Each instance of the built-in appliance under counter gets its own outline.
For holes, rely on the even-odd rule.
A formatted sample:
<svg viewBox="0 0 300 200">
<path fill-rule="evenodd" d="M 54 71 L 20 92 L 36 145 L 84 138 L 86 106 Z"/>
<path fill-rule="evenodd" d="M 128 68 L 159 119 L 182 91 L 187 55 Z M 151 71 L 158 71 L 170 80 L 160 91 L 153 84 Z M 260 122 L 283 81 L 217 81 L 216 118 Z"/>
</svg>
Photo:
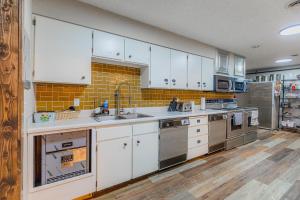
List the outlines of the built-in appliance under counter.
<svg viewBox="0 0 300 200">
<path fill-rule="evenodd" d="M 183 162 L 187 160 L 188 144 L 188 126 L 190 123 L 188 118 L 176 118 L 170 119 L 160 120 L 159 124 L 160 124 L 159 150 L 159 169 L 164 169 L 175 165 Z"/>
<path fill-rule="evenodd" d="M 213 115 L 209 115 L 208 118 L 208 125 L 209 135 L 208 137 L 209 153 L 212 153 L 221 150 L 225 150 L 226 134 L 227 114 L 215 114 Z"/>
</svg>

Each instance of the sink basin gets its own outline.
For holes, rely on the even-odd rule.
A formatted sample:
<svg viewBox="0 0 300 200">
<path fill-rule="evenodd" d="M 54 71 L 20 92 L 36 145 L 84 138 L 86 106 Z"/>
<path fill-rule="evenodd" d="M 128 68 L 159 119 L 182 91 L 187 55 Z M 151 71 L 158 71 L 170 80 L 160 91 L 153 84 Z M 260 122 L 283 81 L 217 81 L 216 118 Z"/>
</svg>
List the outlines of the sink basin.
<svg viewBox="0 0 300 200">
<path fill-rule="evenodd" d="M 97 116 L 99 117 L 94 117 L 95 120 L 100 122 L 101 121 L 116 120 L 125 119 L 120 117 L 120 116 Z"/>
<path fill-rule="evenodd" d="M 143 114 L 135 113 L 128 113 L 130 114 L 126 114 L 118 116 L 102 116 L 94 117 L 95 120 L 99 122 L 101 121 L 116 120 L 134 119 L 142 118 L 151 117 L 153 116 Z"/>
<path fill-rule="evenodd" d="M 129 114 L 122 115 L 117 117 L 120 117 L 122 119 L 135 119 L 142 118 L 151 117 L 153 116 L 143 114 L 135 113 L 131 113 Z"/>
</svg>

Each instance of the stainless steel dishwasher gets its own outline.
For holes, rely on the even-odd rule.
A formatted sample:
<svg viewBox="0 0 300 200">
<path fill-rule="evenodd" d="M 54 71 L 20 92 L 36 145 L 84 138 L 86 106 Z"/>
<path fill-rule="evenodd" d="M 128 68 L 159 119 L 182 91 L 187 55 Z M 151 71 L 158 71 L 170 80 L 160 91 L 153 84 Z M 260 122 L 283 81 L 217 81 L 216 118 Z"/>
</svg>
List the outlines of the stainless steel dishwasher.
<svg viewBox="0 0 300 200">
<path fill-rule="evenodd" d="M 187 157 L 188 143 L 188 132 L 189 118 L 176 118 L 173 119 L 160 120 L 160 129 L 159 152 L 159 169 L 164 169 L 186 161 Z"/>
<path fill-rule="evenodd" d="M 225 149 L 226 136 L 227 118 L 227 114 L 212 114 L 214 115 L 209 115 L 208 120 L 209 121 L 208 125 L 209 131 L 208 137 L 209 149 L 209 153 L 212 153 L 221 150 Z"/>
</svg>

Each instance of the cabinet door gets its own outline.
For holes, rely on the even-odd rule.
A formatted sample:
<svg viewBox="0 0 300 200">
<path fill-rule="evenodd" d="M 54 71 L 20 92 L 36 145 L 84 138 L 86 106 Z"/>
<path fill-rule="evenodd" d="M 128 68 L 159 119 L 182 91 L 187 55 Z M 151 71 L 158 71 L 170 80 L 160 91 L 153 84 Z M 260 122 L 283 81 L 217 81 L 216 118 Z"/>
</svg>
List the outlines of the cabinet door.
<svg viewBox="0 0 300 200">
<path fill-rule="evenodd" d="M 94 31 L 93 34 L 93 56 L 117 60 L 124 60 L 124 38 L 120 36 L 115 35 L 104 32 L 98 31 Z"/>
<path fill-rule="evenodd" d="M 133 137 L 133 178 L 134 178 L 148 174 L 157 170 L 158 170 L 158 133 L 151 133 L 153 134 L 148 134 L 136 136 Z"/>
<path fill-rule="evenodd" d="M 202 79 L 201 81 L 202 75 L 201 76 L 202 71 L 202 58 L 199 56 L 193 55 L 189 55 L 188 58 L 188 88 L 190 89 L 201 90 L 201 85 Z"/>
<path fill-rule="evenodd" d="M 91 67 L 92 45 L 92 30 L 79 26 L 43 17 L 36 16 L 34 57 L 34 82 L 41 82 L 63 83 L 74 84 L 91 84 Z"/>
<path fill-rule="evenodd" d="M 230 54 L 228 58 L 229 58 L 228 65 L 228 75 L 231 76 L 235 76 L 235 68 L 234 70 L 235 66 L 235 56 L 232 54 Z"/>
<path fill-rule="evenodd" d="M 171 50 L 171 88 L 178 89 L 186 89 L 187 87 L 187 55 L 186 53 L 174 50 Z"/>
<path fill-rule="evenodd" d="M 97 190 L 101 190 L 121 183 L 130 180 L 132 176 L 132 136 L 123 138 L 105 141 L 98 143 L 97 162 L 97 178 L 98 186 Z"/>
<path fill-rule="evenodd" d="M 235 56 L 234 61 L 234 74 L 235 76 L 239 76 L 244 77 L 245 75 L 245 60 L 244 58 L 239 56 Z"/>
<path fill-rule="evenodd" d="M 218 73 L 225 74 L 229 74 L 229 54 L 224 52 L 218 52 L 217 67 L 216 72 Z"/>
<path fill-rule="evenodd" d="M 131 39 L 125 39 L 125 61 L 141 64 L 149 65 L 150 61 L 150 44 Z"/>
<path fill-rule="evenodd" d="M 169 88 L 170 86 L 170 49 L 154 45 L 152 45 L 151 48 L 151 56 L 150 71 L 151 69 L 150 76 L 151 82 L 150 84 L 152 88 Z"/>
<path fill-rule="evenodd" d="M 210 58 L 208 58 L 202 57 L 202 90 L 212 91 L 213 90 L 214 80 L 214 60 Z"/>
</svg>

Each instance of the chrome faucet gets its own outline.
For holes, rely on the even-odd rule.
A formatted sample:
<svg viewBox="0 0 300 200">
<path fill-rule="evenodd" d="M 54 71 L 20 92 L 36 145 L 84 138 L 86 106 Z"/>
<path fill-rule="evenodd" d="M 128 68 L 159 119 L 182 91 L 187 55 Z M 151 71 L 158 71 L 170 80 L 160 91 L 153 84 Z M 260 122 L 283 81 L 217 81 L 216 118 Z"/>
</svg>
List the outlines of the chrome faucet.
<svg viewBox="0 0 300 200">
<path fill-rule="evenodd" d="M 125 97 L 122 98 L 128 98 L 129 106 L 130 108 L 131 106 L 131 87 L 129 83 L 127 82 L 122 82 L 117 85 L 117 88 L 115 92 L 115 106 L 116 116 L 120 116 L 121 114 L 121 97 L 122 99 L 121 94 L 121 90 L 120 92 L 121 86 L 123 86 L 124 85 L 128 87 L 129 91 L 129 96 Z"/>
</svg>

